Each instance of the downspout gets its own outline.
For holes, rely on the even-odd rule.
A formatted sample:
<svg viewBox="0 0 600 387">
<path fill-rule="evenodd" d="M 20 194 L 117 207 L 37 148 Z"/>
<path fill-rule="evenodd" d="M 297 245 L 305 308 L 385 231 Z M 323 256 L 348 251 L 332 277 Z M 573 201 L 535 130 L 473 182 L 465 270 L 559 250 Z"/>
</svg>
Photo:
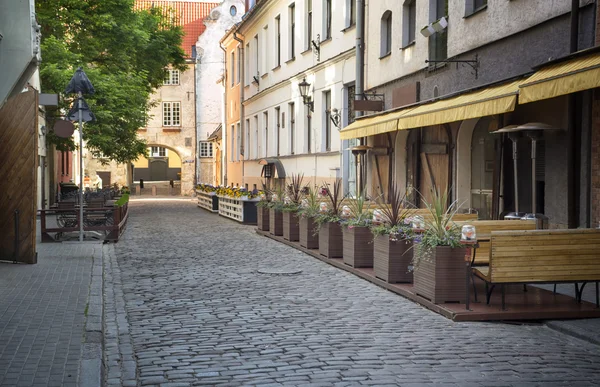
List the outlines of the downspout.
<svg viewBox="0 0 600 387">
<path fill-rule="evenodd" d="M 227 51 L 220 41 L 219 47 L 223 50 L 224 54 L 224 58 L 223 85 L 223 97 L 222 138 L 222 148 L 223 148 L 221 157 L 222 169 L 222 177 L 221 181 L 223 186 L 227 186 L 227 96 L 226 88 L 227 86 L 227 67 L 226 69 Z"/>
<path fill-rule="evenodd" d="M 567 218 L 568 228 L 576 228 L 578 224 L 578 210 L 577 210 L 579 199 L 578 195 L 580 190 L 579 184 L 580 180 L 577 165 L 578 144 L 577 137 L 579 130 L 577 126 L 577 97 L 576 93 L 570 93 L 568 100 L 568 113 L 567 152 Z M 579 26 L 579 0 L 572 0 L 570 28 L 570 53 L 576 52 L 578 48 Z"/>
<path fill-rule="evenodd" d="M 194 146 L 196 150 L 195 154 L 194 163 L 194 191 L 198 184 L 199 147 L 198 140 L 198 132 L 199 128 L 197 104 L 198 90 L 199 92 L 197 73 L 198 59 L 196 55 L 194 67 L 194 81 L 195 85 L 194 90 L 194 97 L 195 123 L 195 130 L 194 141 L 195 145 Z"/>
<path fill-rule="evenodd" d="M 245 165 L 244 161 L 247 155 L 247 146 L 245 136 L 244 117 L 244 87 L 245 77 L 244 71 L 239 71 L 240 83 L 239 82 L 240 96 L 240 138 L 243 145 L 244 152 L 242 155 L 241 163 L 242 165 L 242 184 L 246 183 L 245 182 L 245 171 L 244 169 Z M 237 32 L 233 32 L 233 39 L 239 42 L 240 46 L 238 60 L 240 64 L 238 67 L 240 70 L 243 68 L 244 60 L 244 44 L 243 37 L 240 33 L 241 39 L 239 38 Z"/>
<path fill-rule="evenodd" d="M 355 93 L 355 99 L 363 100 L 364 91 L 364 43 L 365 2 L 366 0 L 356 0 L 356 70 Z M 358 196 L 362 195 L 365 187 L 365 173 L 366 169 L 364 165 L 366 161 L 366 151 L 364 155 L 356 156 L 358 169 L 357 178 L 358 182 L 357 186 Z M 358 140 L 360 145 L 366 145 L 366 138 L 364 136 Z M 355 117 L 357 118 L 363 115 L 361 111 L 355 111 Z"/>
</svg>

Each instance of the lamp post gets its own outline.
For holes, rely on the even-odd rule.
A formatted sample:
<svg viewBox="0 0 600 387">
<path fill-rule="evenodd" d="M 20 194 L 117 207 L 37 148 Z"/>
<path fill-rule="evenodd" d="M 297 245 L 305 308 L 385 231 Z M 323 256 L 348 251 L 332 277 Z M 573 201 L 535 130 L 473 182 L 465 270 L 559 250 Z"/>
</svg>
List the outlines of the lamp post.
<svg viewBox="0 0 600 387">
<path fill-rule="evenodd" d="M 314 103 L 309 95 L 308 95 L 311 84 L 307 82 L 305 78 L 304 77 L 303 81 L 298 84 L 299 89 L 301 96 L 302 96 L 304 105 L 308 106 L 309 107 L 311 112 L 314 112 Z"/>
<path fill-rule="evenodd" d="M 90 94 L 94 94 L 95 90 L 82 68 L 79 67 L 71 79 L 65 91 L 65 94 L 77 93 L 77 107 L 76 109 L 78 113 L 77 117 L 79 126 L 79 182 L 79 241 L 83 243 L 83 237 L 84 233 L 83 226 L 83 158 L 82 154 L 83 146 L 83 122 L 86 121 L 86 122 L 94 120 L 94 116 L 84 102 L 83 93 Z M 69 118 L 73 118 L 71 112 L 74 110 L 75 106 L 69 113 Z M 88 113 L 84 119 L 84 111 Z"/>
</svg>

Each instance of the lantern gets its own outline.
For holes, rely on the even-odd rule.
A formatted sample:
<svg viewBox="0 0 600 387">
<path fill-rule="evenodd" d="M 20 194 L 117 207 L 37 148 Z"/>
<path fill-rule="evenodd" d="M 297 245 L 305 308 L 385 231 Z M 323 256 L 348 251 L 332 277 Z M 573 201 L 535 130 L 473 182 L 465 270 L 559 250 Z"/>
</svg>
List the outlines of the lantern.
<svg viewBox="0 0 600 387">
<path fill-rule="evenodd" d="M 349 218 L 351 215 L 351 211 L 350 207 L 346 206 L 343 206 L 342 209 L 342 218 Z"/>
<path fill-rule="evenodd" d="M 383 216 L 382 212 L 378 209 L 376 209 L 373 211 L 373 215 L 372 222 L 376 224 L 379 224 L 383 222 Z"/>
<path fill-rule="evenodd" d="M 319 206 L 319 211 L 322 213 L 324 213 L 328 211 L 328 208 L 327 203 L 323 202 L 321 202 Z"/>
<path fill-rule="evenodd" d="M 471 225 L 463 225 L 461 231 L 461 242 L 465 243 L 474 243 L 477 241 L 476 230 L 475 226 Z"/>
<path fill-rule="evenodd" d="M 419 215 L 417 215 L 412 218 L 412 227 L 415 232 L 419 232 L 424 230 L 425 229 L 425 225 L 423 217 Z"/>
</svg>

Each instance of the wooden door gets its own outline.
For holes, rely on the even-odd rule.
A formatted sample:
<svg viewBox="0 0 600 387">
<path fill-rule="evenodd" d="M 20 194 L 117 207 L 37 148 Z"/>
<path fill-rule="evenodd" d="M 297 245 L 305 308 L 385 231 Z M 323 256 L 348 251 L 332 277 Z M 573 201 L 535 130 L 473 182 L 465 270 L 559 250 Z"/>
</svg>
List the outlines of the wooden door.
<svg viewBox="0 0 600 387">
<path fill-rule="evenodd" d="M 111 172 L 109 171 L 98 171 L 97 174 L 100 178 L 102 181 L 102 186 L 98 188 L 110 187 L 111 185 Z"/>
<path fill-rule="evenodd" d="M 451 159 L 450 161 L 451 136 L 450 129 L 445 125 L 437 125 L 439 126 L 428 127 L 421 130 L 421 140 L 419 152 L 420 171 L 419 186 L 419 191 L 425 201 L 431 202 L 431 194 L 432 190 L 438 190 L 443 193 L 450 188 L 451 174 Z M 420 207 L 425 207 L 425 203 L 421 200 Z"/>
<path fill-rule="evenodd" d="M 9 99 L 0 111 L 0 141 L 2 148 L 0 155 L 0 223 L 0 260 L 15 260 L 25 263 L 37 263 L 36 245 L 37 159 L 37 124 L 37 92 L 29 91 Z M 19 232 L 17 239 L 15 233 L 15 217 L 18 213 Z"/>
<path fill-rule="evenodd" d="M 164 181 L 168 180 L 167 177 L 168 161 L 161 159 L 150 160 L 149 166 L 150 170 L 150 181 Z"/>
</svg>

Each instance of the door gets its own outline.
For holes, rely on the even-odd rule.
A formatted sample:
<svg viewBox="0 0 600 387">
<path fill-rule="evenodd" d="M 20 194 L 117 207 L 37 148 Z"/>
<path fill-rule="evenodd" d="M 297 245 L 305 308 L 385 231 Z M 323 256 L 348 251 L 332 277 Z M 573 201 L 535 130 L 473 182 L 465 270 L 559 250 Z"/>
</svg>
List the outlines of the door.
<svg viewBox="0 0 600 387">
<path fill-rule="evenodd" d="M 432 198 L 431 194 L 432 190 L 439 190 L 441 194 L 450 189 L 451 164 L 450 163 L 450 148 L 451 136 L 449 127 L 445 125 L 439 125 L 425 128 L 421 130 L 421 141 L 419 151 L 420 172 L 419 187 L 419 191 L 426 202 L 431 203 Z M 419 207 L 424 208 L 425 204 L 422 199 Z"/>
<path fill-rule="evenodd" d="M 479 120 L 475 128 L 472 136 L 471 151 L 471 207 L 477 211 L 481 220 L 492 219 L 493 215 L 492 212 L 495 150 L 494 146 L 495 136 L 489 132 L 489 128 L 490 120 L 485 118 Z"/>
<path fill-rule="evenodd" d="M 97 171 L 97 175 L 99 176 L 102 181 L 102 187 L 99 188 L 110 187 L 111 183 L 111 172 L 109 171 Z"/>
<path fill-rule="evenodd" d="M 163 159 L 151 159 L 149 163 L 150 171 L 150 181 L 168 181 L 167 176 L 168 164 L 167 160 Z"/>
</svg>

